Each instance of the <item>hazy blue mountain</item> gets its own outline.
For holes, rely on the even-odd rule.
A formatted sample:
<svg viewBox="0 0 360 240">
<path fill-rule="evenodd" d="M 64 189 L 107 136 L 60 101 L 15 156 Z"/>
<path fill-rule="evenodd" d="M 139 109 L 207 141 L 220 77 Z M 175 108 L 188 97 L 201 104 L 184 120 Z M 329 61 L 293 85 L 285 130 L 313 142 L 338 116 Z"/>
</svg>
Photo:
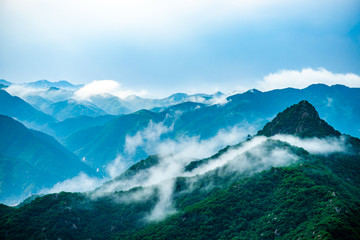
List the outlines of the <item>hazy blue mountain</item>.
<svg viewBox="0 0 360 240">
<path fill-rule="evenodd" d="M 12 83 L 7 81 L 4 79 L 0 79 L 0 84 L 5 85 L 3 86 L 8 86 L 12 85 Z"/>
<path fill-rule="evenodd" d="M 84 115 L 85 116 L 95 117 L 103 115 L 106 115 L 107 113 L 100 109 L 96 106 L 90 102 L 84 101 L 79 101 L 74 99 L 70 99 L 68 100 L 62 101 L 54 103 L 47 107 L 43 111 L 57 119 L 61 121 L 70 118 L 72 118 Z"/>
<path fill-rule="evenodd" d="M 51 88 L 41 89 L 37 90 L 32 93 L 30 93 L 23 95 L 20 94 L 20 97 L 24 100 L 32 105 L 38 109 L 42 111 L 47 111 L 47 109 L 51 108 L 50 106 L 58 102 L 61 102 L 69 100 L 73 95 L 73 92 L 69 90 L 62 89 L 55 87 L 49 87 Z"/>
<path fill-rule="evenodd" d="M 141 110 L 131 114 L 119 116 L 108 122 L 103 126 L 97 126 L 82 130 L 69 136 L 63 140 L 64 145 L 77 154 L 81 158 L 85 158 L 87 163 L 94 168 L 99 168 L 105 170 L 101 168 L 115 159 L 120 152 L 123 156 L 128 156 L 125 148 L 126 138 L 128 136 L 134 136 L 137 132 L 145 129 L 152 124 L 162 124 L 161 128 L 168 128 L 170 132 L 164 132 L 164 137 L 174 138 L 176 133 L 181 133 L 184 131 L 195 132 L 195 129 L 184 129 L 182 125 L 178 128 L 177 121 L 178 115 L 183 112 L 189 113 L 207 105 L 196 103 L 186 102 L 172 106 L 161 112 L 156 112 L 145 110 Z M 126 166 L 148 156 L 140 147 L 136 153 L 136 154 L 128 158 L 124 163 Z M 175 131 L 170 131 L 171 127 L 175 120 Z M 180 116 L 181 121 L 189 121 L 186 119 L 182 119 Z M 214 131 L 209 129 L 210 132 Z M 157 131 L 155 128 L 153 131 Z"/>
<path fill-rule="evenodd" d="M 41 111 L 43 111 L 50 107 L 54 102 L 50 100 L 46 99 L 42 97 L 33 95 L 28 95 L 30 96 L 24 97 L 24 100 L 32 105 L 32 106 Z"/>
<path fill-rule="evenodd" d="M 18 208 L 11 208 L 0 204 L 0 237 L 8 239 L 43 238 L 54 239 L 232 239 L 337 239 L 360 239 L 359 189 L 360 177 L 360 139 L 348 138 L 349 151 L 323 155 L 313 154 L 303 149 L 278 140 L 268 139 L 258 145 L 245 151 L 240 150 L 254 140 L 248 140 L 223 150 L 208 159 L 204 159 L 187 173 L 200 168 L 205 164 L 228 156 L 231 151 L 233 156 L 228 162 L 201 174 L 169 178 L 157 184 L 137 186 L 128 190 L 121 190 L 121 183 L 138 181 L 139 177 L 148 178 L 155 166 L 159 165 L 161 161 L 158 157 L 152 156 L 136 164 L 116 179 L 89 193 L 60 193 L 43 196 L 28 201 Z M 276 126 L 280 119 L 298 120 L 299 116 L 288 114 L 296 112 L 310 117 L 302 118 L 301 125 L 310 127 L 305 129 L 316 129 L 318 122 L 318 114 L 313 115 L 313 109 L 302 103 L 291 106 L 267 126 Z M 288 121 L 289 125 L 282 126 L 282 133 L 299 133 L 300 126 Z M 275 161 L 284 157 L 293 160 L 283 165 L 266 165 L 267 161 Z M 148 217 L 165 210 L 163 218 L 152 220 Z M 322 137 L 322 132 L 316 131 L 312 134 L 305 130 L 307 137 Z M 167 201 L 171 201 L 172 211 L 166 211 Z M 159 167 L 158 174 L 166 174 L 165 170 Z M 116 185 L 120 190 L 115 187 L 111 192 L 104 191 Z M 169 198 L 163 197 L 170 190 Z M 322 122 L 322 126 L 328 126 L 326 122 Z M 291 155 L 284 155 L 284 151 Z"/>
<path fill-rule="evenodd" d="M 318 109 L 320 117 L 324 119 L 341 132 L 356 136 L 360 136 L 359 130 L 356 126 L 358 121 L 360 121 L 360 89 L 356 88 L 349 88 L 341 85 L 329 86 L 319 84 L 317 85 L 312 85 L 302 90 L 290 88 L 266 92 L 262 92 L 254 89 L 241 94 L 237 94 L 227 98 L 227 103 L 211 105 L 201 105 L 197 103 L 185 103 L 166 108 L 154 109 L 154 113 L 146 115 L 143 124 L 139 125 L 135 125 L 130 128 L 126 126 L 122 126 L 121 120 L 107 123 L 102 129 L 98 128 L 89 129 L 89 133 L 85 130 L 75 134 L 64 140 L 64 144 L 75 152 L 80 158 L 85 157 L 90 161 L 93 159 L 101 159 L 101 166 L 108 164 L 111 161 L 119 154 L 127 155 L 124 151 L 124 145 L 126 136 L 134 136 L 137 131 L 142 131 L 152 121 L 157 123 L 165 120 L 166 113 L 167 115 L 165 127 L 173 124 L 173 128 L 169 131 L 161 136 L 163 140 L 167 138 L 173 139 L 184 135 L 189 136 L 198 136 L 202 139 L 207 139 L 216 135 L 222 129 L 228 129 L 232 127 L 241 127 L 248 130 L 250 135 L 256 132 L 251 132 L 261 128 L 267 121 L 275 116 L 280 111 L 304 99 L 308 101 Z M 142 158 L 146 157 L 146 153 L 139 148 L 135 155 L 131 157 L 132 162 L 138 161 Z M 112 132 L 112 129 L 117 129 L 121 127 L 121 130 Z M 105 155 L 102 147 L 107 148 Z M 128 118 L 122 115 L 119 119 Z M 132 113 L 127 117 L 132 118 Z M 180 111 L 173 111 L 177 109 Z"/>
<path fill-rule="evenodd" d="M 117 117 L 118 116 L 110 115 L 106 115 L 95 117 L 91 117 L 82 115 L 74 118 L 69 118 L 63 121 L 58 122 L 54 123 L 49 126 L 52 131 L 53 131 L 53 135 L 58 139 L 63 139 L 63 138 L 80 131 L 94 127 L 97 127 L 102 126 L 109 122 L 111 120 Z"/>
<path fill-rule="evenodd" d="M 14 96 L 17 96 L 31 104 L 38 109 L 47 112 L 50 107 L 51 103 L 55 104 L 59 102 L 72 101 L 76 98 L 78 102 L 91 102 L 95 108 L 95 106 L 108 114 L 116 115 L 132 113 L 142 109 L 165 108 L 177 104 L 190 101 L 210 105 L 216 103 L 221 99 L 225 98 L 223 93 L 217 92 L 214 94 L 196 94 L 190 95 L 183 93 L 177 93 L 163 99 L 142 98 L 134 95 L 122 98 L 109 94 L 105 94 L 93 95 L 87 98 L 83 99 L 79 96 L 77 96 L 76 91 L 83 86 L 81 85 L 74 85 L 66 81 L 52 82 L 45 80 L 41 80 L 35 82 L 19 84 L 14 84 L 6 90 Z M 90 112 L 89 116 L 93 116 Z M 89 112 L 84 112 L 85 115 Z"/>
<path fill-rule="evenodd" d="M 90 97 L 90 101 L 105 111 L 110 114 L 116 115 L 123 114 L 127 114 L 143 109 L 147 109 L 147 110 L 156 108 L 157 111 L 164 109 L 170 106 L 179 104 L 185 102 L 193 102 L 205 104 L 210 105 L 216 102 L 216 99 L 220 98 L 224 96 L 220 91 L 212 95 L 210 94 L 198 94 L 190 95 L 183 93 L 177 93 L 165 98 L 159 99 L 143 98 L 136 96 L 130 96 L 126 98 L 122 99 L 108 94 L 102 95 L 98 95 Z"/>
<path fill-rule="evenodd" d="M 172 112 L 184 112 L 191 111 L 207 106 L 206 104 L 191 102 L 185 102 L 179 104 L 173 105 L 169 107 L 159 107 L 151 109 L 150 110 L 154 112 L 163 112 L 167 111 Z"/>
<path fill-rule="evenodd" d="M 75 134 L 65 139 L 64 144 L 81 158 L 85 158 L 87 164 L 94 168 L 99 168 L 102 172 L 104 171 L 103 166 L 114 160 L 119 152 L 124 152 L 125 143 L 125 139 L 128 134 L 132 135 L 136 134 L 139 130 L 147 127 L 150 121 L 157 123 L 162 121 L 165 119 L 166 113 L 156 113 L 146 110 L 142 110 L 135 113 L 117 117 L 106 124 L 102 127 L 93 127 Z M 144 153 L 141 153 L 138 158 L 145 157 Z"/>
<path fill-rule="evenodd" d="M 209 106 L 189 112 L 185 112 L 178 120 L 174 128 L 181 131 L 199 135 L 205 138 L 214 135 L 221 127 L 225 127 L 233 126 L 242 122 L 255 125 L 258 129 L 266 123 L 266 121 L 274 117 L 280 111 L 302 100 L 306 100 L 312 104 L 318 109 L 320 117 L 324 119 L 341 132 L 360 137 L 360 130 L 356 127 L 356 123 L 360 120 L 360 106 L 358 103 L 360 100 L 360 88 L 350 88 L 340 85 L 328 86 L 320 84 L 317 85 L 312 85 L 302 90 L 290 88 L 265 92 L 261 92 L 257 90 L 251 90 L 244 93 L 231 96 L 227 98 L 228 102 L 226 104 Z"/>
<path fill-rule="evenodd" d="M 64 80 L 53 82 L 46 80 L 40 80 L 34 82 L 26 83 L 27 86 L 35 88 L 49 88 L 53 87 L 66 89 L 70 89 L 74 90 L 79 88 L 83 85 L 74 85 Z"/>
<path fill-rule="evenodd" d="M 11 158 L 0 154 L 0 202 L 11 205 L 15 204 L 42 189 L 51 186 L 50 184 L 55 182 L 51 175 L 34 167 L 30 164 L 24 160 Z"/>
<path fill-rule="evenodd" d="M 64 101 L 70 99 L 73 95 L 73 91 L 71 90 L 54 87 L 50 87 L 50 88 L 45 89 L 41 92 L 40 96 L 41 96 L 44 98 L 53 102 L 57 102 Z"/>
<path fill-rule="evenodd" d="M 30 86 L 26 84 L 13 84 L 5 89 L 3 89 L 13 96 L 19 97 L 29 103 L 36 108 L 42 111 L 44 110 L 52 104 L 56 102 L 63 101 L 70 99 L 73 95 L 74 90 L 68 89 L 64 89 L 56 87 L 47 87 L 47 85 L 43 88 L 37 88 L 33 86 Z"/>
<path fill-rule="evenodd" d="M 341 132 L 360 137 L 360 130 L 354 124 L 360 120 L 360 106 L 358 103 L 360 100 L 360 88 L 351 88 L 341 85 L 328 86 L 323 84 L 315 84 L 303 89 L 302 90 L 290 88 L 265 92 L 256 91 L 251 91 L 229 97 L 229 100 L 240 104 L 241 107 L 249 109 L 253 109 L 259 112 L 263 112 L 264 115 L 273 116 L 278 112 L 285 108 L 302 100 L 306 100 L 312 104 L 317 110 L 322 118 Z"/>
<path fill-rule="evenodd" d="M 133 112 L 133 109 L 128 109 L 129 105 L 126 101 L 115 96 L 113 96 L 109 94 L 102 94 L 104 95 L 99 95 L 93 96 L 89 99 L 90 101 L 101 109 L 109 114 L 115 115 L 126 114 Z"/>
<path fill-rule="evenodd" d="M 18 97 L 12 96 L 4 90 L 0 90 L 0 114 L 6 115 L 15 118 L 24 123 L 33 127 L 41 128 L 44 125 L 46 125 L 56 121 L 54 118 L 36 109 L 28 103 Z"/>
<path fill-rule="evenodd" d="M 60 144 L 52 137 L 41 132 L 29 129 L 19 122 L 7 116 L 0 115 L 0 153 L 6 161 L 4 168 L 2 168 L 5 172 L 1 172 L 1 176 L 5 176 L 1 179 L 2 185 L 7 186 L 14 184 L 18 186 L 11 191 L 1 192 L 1 199 L 4 200 L 11 196 L 16 196 L 20 197 L 30 193 L 34 193 L 44 187 L 49 187 L 58 182 L 73 177 L 82 172 L 92 175 L 96 175 L 95 171 L 79 160 L 75 155 Z M 6 173 L 8 166 L 9 171 L 14 174 Z M 33 176 L 32 169 L 36 169 Z M 19 175 L 23 173 L 27 173 L 27 175 Z M 18 182 L 11 182 L 16 179 Z"/>
<path fill-rule="evenodd" d="M 161 108 L 165 108 L 170 106 L 179 104 L 185 102 L 190 102 L 201 103 L 205 104 L 210 105 L 215 103 L 216 99 L 224 96 L 224 93 L 218 92 L 214 94 L 197 94 L 189 95 L 185 93 L 177 93 L 165 98 L 159 99 L 140 98 L 135 96 L 131 96 L 126 99 L 129 105 L 128 108 L 134 110 L 144 109 Z"/>
</svg>

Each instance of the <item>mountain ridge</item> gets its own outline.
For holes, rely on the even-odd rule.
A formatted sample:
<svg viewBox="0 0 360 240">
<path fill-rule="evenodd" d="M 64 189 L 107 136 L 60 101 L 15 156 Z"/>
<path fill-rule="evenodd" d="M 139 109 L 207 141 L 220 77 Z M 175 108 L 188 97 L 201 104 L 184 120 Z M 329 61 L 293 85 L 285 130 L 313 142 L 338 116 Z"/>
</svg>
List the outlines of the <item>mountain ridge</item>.
<svg viewBox="0 0 360 240">
<path fill-rule="evenodd" d="M 174 210 L 167 213 L 164 217 L 153 221 L 147 219 L 162 206 L 167 206 L 163 196 L 166 192 L 167 186 L 172 186 L 170 178 L 157 184 L 137 186 L 128 190 L 116 190 L 102 194 L 101 187 L 94 192 L 100 195 L 73 193 L 61 193 L 42 196 L 16 209 L 0 205 L 0 212 L 5 214 L 0 216 L 0 237 L 10 239 L 38 238 L 87 239 L 220 239 L 330 239 L 360 239 L 360 205 L 358 200 L 360 196 L 360 158 L 359 151 L 355 153 L 338 153 L 323 155 L 314 155 L 300 148 L 278 140 L 267 139 L 259 145 L 261 149 L 251 147 L 251 141 L 265 136 L 257 136 L 240 144 L 250 144 L 246 151 L 238 151 L 227 163 L 202 174 L 176 177 L 173 183 L 173 191 L 170 197 Z M 145 177 L 150 164 L 159 164 L 157 157 L 150 157 L 148 161 L 142 161 L 132 167 L 119 179 L 121 184 L 131 180 L 133 176 Z M 282 156 L 289 157 L 291 161 L 285 164 L 264 166 L 265 162 Z M 220 153 L 216 158 L 220 158 L 230 151 L 240 149 L 235 146 Z M 246 160 L 259 168 L 246 169 Z M 355 149 L 360 150 L 360 143 L 353 142 Z M 167 174 L 166 169 L 161 169 L 160 174 Z M 138 171 L 145 170 L 145 175 Z"/>
<path fill-rule="evenodd" d="M 6 161 L 8 166 L 12 166 L 9 169 L 3 168 L 0 174 L 0 183 L 5 185 L 14 184 L 18 186 L 6 192 L 0 191 L 0 198 L 6 201 L 6 196 L 11 195 L 14 200 L 16 196 L 22 196 L 22 193 L 33 194 L 45 187 L 50 187 L 56 183 L 75 176 L 81 172 L 85 172 L 91 176 L 95 176 L 96 172 L 82 162 L 71 152 L 58 143 L 54 138 L 44 133 L 28 129 L 24 125 L 8 116 L 0 115 L 0 153 Z M 3 174 L 13 168 L 13 178 L 5 177 Z M 27 173 L 19 177 L 19 172 L 25 172 Z M 18 182 L 8 182 L 16 180 Z M 19 165 L 23 166 L 23 170 L 20 166 Z"/>
<path fill-rule="evenodd" d="M 334 136 L 339 137 L 341 134 L 319 117 L 318 113 L 312 105 L 306 100 L 299 101 L 300 102 L 289 107 L 280 113 L 270 122 L 265 125 L 264 128 L 257 133 L 259 135 L 263 135 L 269 137 L 278 134 L 289 134 L 301 137 L 321 137 Z"/>
</svg>

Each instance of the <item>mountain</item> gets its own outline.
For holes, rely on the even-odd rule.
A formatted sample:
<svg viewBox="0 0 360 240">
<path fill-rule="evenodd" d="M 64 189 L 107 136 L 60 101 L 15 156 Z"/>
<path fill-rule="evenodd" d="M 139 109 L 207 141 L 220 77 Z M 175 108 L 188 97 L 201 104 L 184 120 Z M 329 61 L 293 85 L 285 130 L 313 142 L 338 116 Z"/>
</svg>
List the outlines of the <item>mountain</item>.
<svg viewBox="0 0 360 240">
<path fill-rule="evenodd" d="M 28 95 L 30 96 L 23 97 L 23 99 L 37 109 L 37 110 L 42 111 L 43 111 L 50 107 L 54 102 L 43 97 L 34 95 Z"/>
<path fill-rule="evenodd" d="M 65 148 L 53 138 L 41 132 L 29 129 L 19 122 L 7 116 L 0 115 L 0 151 L 3 166 L 0 173 L 1 179 L 1 186 L 0 201 L 7 201 L 17 196 L 17 200 L 21 197 L 30 195 L 46 187 L 50 187 L 56 183 L 75 176 L 81 172 L 94 176 L 96 173 L 92 169 L 82 162 L 72 153 Z M 8 186 L 15 186 L 17 187 L 11 188 Z"/>
<path fill-rule="evenodd" d="M 12 96 L 4 90 L 0 90 L 0 103 L 1 101 L 0 110 L 0 114 L 1 114 L 13 117 L 21 121 L 26 124 L 38 129 L 45 125 L 52 123 L 56 120 L 50 116 L 36 109 L 26 102 L 18 97 Z"/>
<path fill-rule="evenodd" d="M 247 111 L 251 108 L 254 113 L 261 113 L 267 118 L 271 118 L 283 109 L 302 100 L 306 100 L 312 104 L 317 110 L 320 116 L 336 129 L 341 132 L 355 136 L 360 138 L 360 130 L 354 126 L 354 123 L 360 120 L 360 106 L 356 103 L 360 101 L 360 88 L 351 88 L 341 85 L 328 86 L 323 84 L 313 84 L 306 88 L 300 89 L 289 88 L 262 92 L 255 90 L 249 91 L 244 93 L 231 96 L 227 99 L 230 101 L 238 104 Z"/>
<path fill-rule="evenodd" d="M 152 131 L 156 132 L 151 137 L 156 138 L 157 133 L 159 138 L 164 137 L 164 139 L 169 138 L 175 138 L 172 134 L 172 127 L 176 126 L 176 120 L 180 112 L 185 112 L 189 113 L 207 105 L 196 103 L 186 102 L 166 108 L 164 111 L 156 112 L 145 110 L 141 110 L 131 114 L 113 117 L 113 120 L 109 121 L 103 126 L 97 125 L 70 135 L 62 140 L 65 146 L 71 150 L 80 158 L 85 158 L 87 163 L 95 169 L 99 168 L 102 172 L 104 166 L 108 165 L 112 161 L 122 152 L 124 166 L 128 166 L 148 156 L 142 146 L 138 146 L 137 150 L 134 155 L 128 153 L 126 147 L 127 138 L 135 136 L 138 132 L 145 131 Z M 179 133 L 184 130 L 181 129 L 173 131 Z M 142 141 L 146 142 L 148 140 L 143 137 Z M 183 121 L 188 121 L 188 119 L 183 119 Z M 194 131 L 192 129 L 188 131 Z"/>
<path fill-rule="evenodd" d="M 77 154 L 81 158 L 86 159 L 86 163 L 95 169 L 99 168 L 102 173 L 104 171 L 103 166 L 108 164 L 116 158 L 118 153 L 125 151 L 125 143 L 127 135 L 135 135 L 139 129 L 145 129 L 151 122 L 155 124 L 165 120 L 166 113 L 156 113 L 146 110 L 140 110 L 140 111 L 130 114 L 117 117 L 100 127 L 93 127 L 74 134 L 64 140 L 64 145 Z M 146 155 L 142 154 L 136 158 L 146 157 Z M 129 163 L 125 163 L 127 166 Z"/>
<path fill-rule="evenodd" d="M 0 79 L 0 84 L 5 85 L 3 86 L 8 86 L 12 85 L 12 83 L 7 81 L 4 79 Z"/>
<path fill-rule="evenodd" d="M 349 145 L 348 151 L 330 152 L 326 154 L 316 154 L 288 143 L 263 136 L 256 136 L 237 145 L 228 147 L 191 169 L 186 170 L 182 167 L 192 163 L 185 161 L 181 157 L 177 159 L 152 156 L 136 164 L 116 179 L 89 193 L 62 193 L 46 195 L 27 201 L 17 208 L 0 205 L 0 237 L 6 239 L 27 239 L 31 238 L 66 239 L 261 239 L 360 239 L 360 206 L 358 200 L 360 196 L 360 140 L 343 136 Z M 306 102 L 302 102 L 281 113 L 273 120 L 272 125 L 288 114 L 305 108 L 306 113 L 312 110 Z M 317 125 L 317 114 L 302 119 L 305 126 Z M 282 133 L 295 132 L 300 127 L 288 122 L 290 126 L 284 126 Z M 320 137 L 321 132 L 307 133 L 305 140 L 311 137 Z"/>
<path fill-rule="evenodd" d="M 111 120 L 117 117 L 118 116 L 110 115 L 104 115 L 95 117 L 91 117 L 82 115 L 77 117 L 72 118 L 68 118 L 63 121 L 53 123 L 48 127 L 53 131 L 52 134 L 53 136 L 62 141 L 64 138 L 77 132 L 85 130 L 90 128 L 103 126 Z"/>
<path fill-rule="evenodd" d="M 165 108 L 177 104 L 190 101 L 209 105 L 217 103 L 221 99 L 225 99 L 225 95 L 221 92 L 217 92 L 214 94 L 198 94 L 190 95 L 183 93 L 177 93 L 165 98 L 159 99 L 143 98 L 133 95 L 123 98 L 118 97 L 110 94 L 103 94 L 93 95 L 85 99 L 83 99 L 78 96 L 76 91 L 80 89 L 83 85 L 74 85 L 66 81 L 52 82 L 45 80 L 39 80 L 39 81 L 21 84 L 13 84 L 5 90 L 13 96 L 18 96 L 32 105 L 39 110 L 47 112 L 51 108 L 50 104 L 55 104 L 59 102 L 72 101 L 75 99 L 79 102 L 87 102 L 87 105 L 92 102 L 92 106 L 100 109 L 108 114 L 116 115 L 133 113 L 142 109 Z M 84 114 L 90 113 L 88 116 L 93 116 L 92 112 L 84 111 Z"/>
<path fill-rule="evenodd" d="M 284 111 L 280 113 L 270 122 L 266 124 L 262 130 L 257 133 L 260 135 L 264 135 L 269 137 L 278 134 L 289 134 L 301 137 L 321 137 L 336 136 L 340 136 L 341 134 L 319 117 L 318 113 L 312 105 L 308 102 L 304 100 L 299 103 L 288 108 Z"/>
<path fill-rule="evenodd" d="M 34 88 L 50 88 L 52 87 L 66 89 L 72 89 L 72 90 L 80 88 L 83 85 L 74 85 L 64 80 L 55 82 L 53 82 L 45 80 L 41 80 L 33 82 L 27 83 L 25 84 L 28 86 Z"/>
<path fill-rule="evenodd" d="M 200 103 L 192 102 L 183 102 L 185 103 L 181 103 L 167 107 L 159 107 L 151 109 L 150 111 L 157 112 L 184 112 L 193 111 L 200 108 L 207 106 L 208 105 Z"/>
<path fill-rule="evenodd" d="M 54 180 L 45 172 L 38 169 L 30 164 L 24 160 L 12 158 L 0 154 L 0 202 L 11 205 L 15 204 L 24 199 L 35 193 L 45 187 L 49 187 L 48 183 L 54 183 Z"/>
<path fill-rule="evenodd" d="M 43 111 L 48 114 L 61 121 L 70 118 L 72 118 L 84 115 L 86 116 L 95 117 L 103 115 L 106 115 L 107 113 L 100 109 L 96 106 L 90 102 L 82 101 L 78 101 L 73 99 L 69 99 L 69 100 L 62 101 L 52 104 L 44 109 Z"/>
<path fill-rule="evenodd" d="M 123 155 L 125 165 L 129 163 L 128 156 L 124 148 L 126 137 L 130 137 L 142 132 L 149 126 L 150 122 L 162 124 L 170 130 L 161 133 L 161 139 L 174 139 L 184 137 L 198 137 L 203 140 L 216 136 L 220 130 L 229 129 L 236 127 L 247 131 L 251 135 L 256 133 L 255 129 L 260 129 L 266 122 L 282 110 L 304 99 L 313 104 L 319 110 L 319 115 L 337 129 L 344 133 L 356 136 L 360 136 L 359 128 L 355 127 L 360 118 L 360 106 L 356 103 L 360 102 L 360 88 L 349 88 L 339 85 L 330 86 L 321 85 L 313 85 L 301 90 L 292 88 L 263 92 L 253 89 L 242 94 L 238 94 L 228 97 L 226 103 L 210 105 L 195 103 L 183 103 L 165 108 L 155 108 L 152 114 L 147 114 L 143 124 L 135 125 L 130 128 L 123 128 L 119 134 L 111 133 L 111 129 L 121 128 L 121 120 L 109 122 L 104 126 L 82 130 L 64 139 L 64 145 L 76 153 L 81 158 L 85 157 L 91 161 L 91 159 L 101 159 L 101 166 L 106 165 L 118 155 Z M 130 158 L 132 163 L 137 162 L 148 155 L 147 149 L 137 148 L 136 155 Z M 106 152 L 102 151 L 102 147 L 106 147 Z M 127 118 L 121 115 L 118 119 Z M 166 117 L 166 124 L 162 123 Z M 128 114 L 130 119 L 132 114 Z"/>
<path fill-rule="evenodd" d="M 109 94 L 97 95 L 90 97 L 89 101 L 90 101 L 103 110 L 110 114 L 116 115 L 133 113 L 142 109 L 155 109 L 158 111 L 165 109 L 171 106 L 186 102 L 192 102 L 210 105 L 216 103 L 220 98 L 224 98 L 224 93 L 218 92 L 212 95 L 204 94 L 198 94 L 190 95 L 183 93 L 177 93 L 170 96 L 166 98 L 158 99 L 143 98 L 133 95 L 123 99 L 113 96 Z"/>
<path fill-rule="evenodd" d="M 116 115 L 124 114 L 128 114 L 137 110 L 139 110 L 138 108 L 134 108 L 127 103 L 126 100 L 121 99 L 115 96 L 113 96 L 109 94 L 105 94 L 101 95 L 97 95 L 93 96 L 89 99 L 90 101 L 101 109 L 109 114 Z M 132 108 L 130 110 L 129 106 L 130 107 Z"/>
</svg>

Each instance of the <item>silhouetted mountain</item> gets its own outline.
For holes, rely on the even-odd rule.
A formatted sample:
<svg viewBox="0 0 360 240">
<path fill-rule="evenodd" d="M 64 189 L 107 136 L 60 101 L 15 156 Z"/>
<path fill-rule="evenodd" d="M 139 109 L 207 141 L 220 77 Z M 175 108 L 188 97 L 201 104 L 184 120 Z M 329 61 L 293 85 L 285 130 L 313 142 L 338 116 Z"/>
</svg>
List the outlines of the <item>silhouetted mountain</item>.
<svg viewBox="0 0 360 240">
<path fill-rule="evenodd" d="M 293 105 L 277 115 L 272 121 L 266 124 L 262 130 L 258 132 L 258 135 L 272 136 L 278 134 L 289 134 L 302 137 L 315 137 L 340 136 L 340 133 L 333 128 L 320 118 L 318 113 L 312 105 L 308 102 L 304 100 L 297 104 Z"/>
</svg>

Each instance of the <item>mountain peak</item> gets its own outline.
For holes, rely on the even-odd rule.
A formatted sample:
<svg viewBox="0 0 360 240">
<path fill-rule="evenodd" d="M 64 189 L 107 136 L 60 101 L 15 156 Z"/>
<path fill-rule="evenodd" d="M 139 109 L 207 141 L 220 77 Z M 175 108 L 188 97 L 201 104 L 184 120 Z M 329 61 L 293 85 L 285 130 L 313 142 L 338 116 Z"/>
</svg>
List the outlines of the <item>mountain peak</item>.
<svg viewBox="0 0 360 240">
<path fill-rule="evenodd" d="M 265 125 L 263 129 L 258 132 L 258 135 L 272 136 L 276 134 L 290 134 L 295 135 L 301 137 L 316 137 L 337 136 L 342 135 L 318 116 L 319 115 L 315 108 L 307 101 L 303 100 L 296 104 L 289 107 L 282 112 L 277 115 L 273 120 Z"/>
</svg>

